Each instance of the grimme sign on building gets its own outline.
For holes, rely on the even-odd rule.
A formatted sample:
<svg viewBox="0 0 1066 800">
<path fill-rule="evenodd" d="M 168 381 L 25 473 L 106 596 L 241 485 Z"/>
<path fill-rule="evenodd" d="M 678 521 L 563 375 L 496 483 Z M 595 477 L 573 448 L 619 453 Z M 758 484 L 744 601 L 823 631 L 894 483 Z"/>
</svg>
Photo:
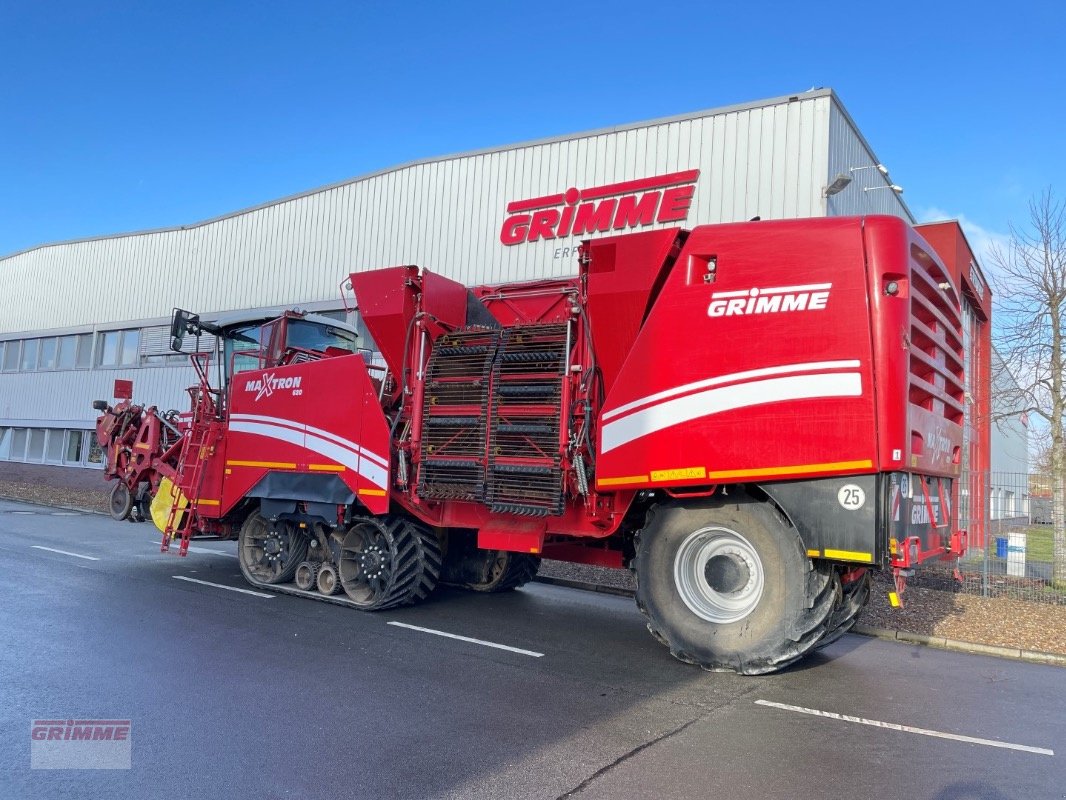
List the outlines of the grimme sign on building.
<svg viewBox="0 0 1066 800">
<path fill-rule="evenodd" d="M 500 242 L 508 246 L 567 237 L 581 237 L 596 233 L 619 232 L 659 223 L 679 223 L 687 218 L 700 172 L 693 169 L 685 171 L 583 189 L 572 187 L 561 193 L 510 202 L 507 206 L 508 217 L 504 220 L 500 233 Z"/>
</svg>

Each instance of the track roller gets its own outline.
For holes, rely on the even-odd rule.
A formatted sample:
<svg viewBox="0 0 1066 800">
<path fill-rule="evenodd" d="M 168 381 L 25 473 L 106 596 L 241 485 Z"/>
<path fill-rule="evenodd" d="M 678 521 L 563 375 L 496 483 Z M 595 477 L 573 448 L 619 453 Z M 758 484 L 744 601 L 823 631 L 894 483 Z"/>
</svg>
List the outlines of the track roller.
<svg viewBox="0 0 1066 800">
<path fill-rule="evenodd" d="M 316 579 L 316 584 L 318 589 L 321 594 L 328 596 L 335 594 L 340 588 L 340 584 L 336 567 L 329 563 L 324 563 L 319 567 Z"/>
<path fill-rule="evenodd" d="M 315 562 L 307 561 L 303 561 L 298 565 L 294 574 L 294 581 L 297 587 L 304 591 L 309 591 L 314 589 L 316 585 L 318 571 L 320 564 Z"/>
</svg>

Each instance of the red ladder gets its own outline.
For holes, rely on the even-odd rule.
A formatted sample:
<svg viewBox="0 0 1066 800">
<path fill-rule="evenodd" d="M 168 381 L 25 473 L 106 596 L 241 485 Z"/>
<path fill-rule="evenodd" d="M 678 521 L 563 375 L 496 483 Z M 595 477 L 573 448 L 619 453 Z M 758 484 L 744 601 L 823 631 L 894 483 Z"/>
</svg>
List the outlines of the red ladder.
<svg viewBox="0 0 1066 800">
<path fill-rule="evenodd" d="M 208 393 L 201 388 L 194 402 L 194 412 L 190 430 L 177 465 L 176 488 L 168 515 L 161 544 L 161 552 L 169 552 L 171 543 L 175 537 L 181 538 L 178 555 L 182 557 L 187 555 L 190 540 L 193 534 L 194 508 L 199 499 L 206 471 L 205 463 L 213 452 L 214 445 L 221 432 L 221 426 L 214 418 L 214 405 Z M 183 495 L 187 502 L 183 513 L 179 503 Z"/>
</svg>

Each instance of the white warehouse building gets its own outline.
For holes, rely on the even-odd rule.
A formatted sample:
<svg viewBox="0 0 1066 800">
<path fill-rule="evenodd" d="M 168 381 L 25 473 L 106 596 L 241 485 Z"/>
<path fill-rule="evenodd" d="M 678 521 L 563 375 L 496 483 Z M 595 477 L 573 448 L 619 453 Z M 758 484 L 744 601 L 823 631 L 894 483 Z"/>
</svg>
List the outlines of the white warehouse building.
<svg viewBox="0 0 1066 800">
<path fill-rule="evenodd" d="M 186 408 L 185 388 L 195 381 L 187 359 L 168 350 L 167 328 L 173 306 L 193 310 L 208 319 L 218 312 L 286 306 L 343 316 L 340 285 L 350 271 L 413 263 L 471 285 L 573 274 L 575 248 L 581 239 L 623 230 L 762 219 L 884 213 L 914 219 L 878 165 L 878 159 L 833 91 L 821 90 L 612 128 L 409 163 L 191 225 L 43 245 L 0 258 L 6 289 L 0 312 L 0 459 L 86 466 L 100 462 L 90 434 L 95 418 L 91 400 L 112 398 L 115 379 L 132 380 L 135 401 L 167 408 Z"/>
</svg>

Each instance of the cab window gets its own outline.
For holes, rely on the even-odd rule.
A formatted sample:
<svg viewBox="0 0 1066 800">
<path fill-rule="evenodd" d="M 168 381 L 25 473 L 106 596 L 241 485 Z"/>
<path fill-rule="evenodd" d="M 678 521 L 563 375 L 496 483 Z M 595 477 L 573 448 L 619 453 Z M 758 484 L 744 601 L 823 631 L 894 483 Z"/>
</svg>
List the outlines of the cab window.
<svg viewBox="0 0 1066 800">
<path fill-rule="evenodd" d="M 358 351 L 358 339 L 354 333 L 332 326 L 296 319 L 289 320 L 286 346 L 313 351 L 322 352 L 331 347 L 346 350 L 353 353 Z"/>
<path fill-rule="evenodd" d="M 234 373 L 261 368 L 259 355 L 260 343 L 261 323 L 255 323 L 234 328 L 227 331 L 225 339 L 225 361 L 227 369 L 231 369 Z"/>
</svg>

